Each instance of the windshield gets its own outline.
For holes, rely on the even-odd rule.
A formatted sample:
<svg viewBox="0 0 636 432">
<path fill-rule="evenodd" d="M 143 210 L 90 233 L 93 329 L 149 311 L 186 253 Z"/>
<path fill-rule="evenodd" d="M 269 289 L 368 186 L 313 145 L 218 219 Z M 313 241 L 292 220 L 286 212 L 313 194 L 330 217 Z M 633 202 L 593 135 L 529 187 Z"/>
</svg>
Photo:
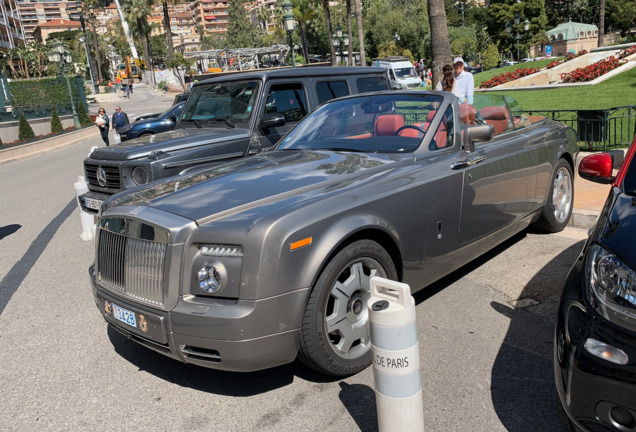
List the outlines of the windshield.
<svg viewBox="0 0 636 432">
<path fill-rule="evenodd" d="M 184 105 L 184 103 L 179 103 L 181 104 L 174 105 L 169 108 L 165 111 L 157 116 L 159 118 L 163 118 L 168 116 L 171 114 L 173 114 L 178 117 Z"/>
<path fill-rule="evenodd" d="M 411 68 L 404 68 L 394 69 L 395 74 L 398 79 L 412 78 L 416 78 L 418 76 L 417 75 L 414 68 L 410 67 Z"/>
<path fill-rule="evenodd" d="M 278 150 L 300 149 L 392 153 L 412 152 L 419 147 L 436 113 L 436 108 L 442 101 L 443 97 L 422 92 L 421 94 L 391 94 L 369 95 L 332 101 L 323 105 L 308 116 L 279 143 Z"/>
<path fill-rule="evenodd" d="M 238 81 L 236 82 L 222 82 L 205 85 L 195 86 L 192 90 L 181 118 L 181 125 L 188 127 L 192 125 L 199 127 L 234 127 L 238 124 L 248 122 L 252 114 L 257 98 L 260 81 Z"/>
</svg>

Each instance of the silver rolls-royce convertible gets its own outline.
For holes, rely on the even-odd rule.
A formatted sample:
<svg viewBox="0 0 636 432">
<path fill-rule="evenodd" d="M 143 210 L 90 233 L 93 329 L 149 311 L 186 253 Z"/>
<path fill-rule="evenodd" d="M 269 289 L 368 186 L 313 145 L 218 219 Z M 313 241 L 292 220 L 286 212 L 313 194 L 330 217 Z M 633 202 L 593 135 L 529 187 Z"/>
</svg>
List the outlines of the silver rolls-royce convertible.
<svg viewBox="0 0 636 432">
<path fill-rule="evenodd" d="M 371 364 L 367 308 L 370 277 L 376 275 L 408 283 L 413 291 L 419 291 L 532 224 L 550 233 L 564 229 L 571 214 L 573 201 L 573 169 L 577 145 L 574 130 L 546 118 L 525 115 L 511 97 L 477 95 L 473 105 L 460 105 L 451 93 L 418 91 L 386 92 L 340 98 L 321 105 L 284 136 L 272 151 L 130 189 L 106 200 L 98 216 L 95 263 L 89 270 L 95 302 L 108 324 L 134 341 L 180 361 L 223 370 L 253 371 L 300 360 L 318 371 L 336 376 L 356 373 Z M 265 120 L 276 124 L 278 113 Z"/>
</svg>

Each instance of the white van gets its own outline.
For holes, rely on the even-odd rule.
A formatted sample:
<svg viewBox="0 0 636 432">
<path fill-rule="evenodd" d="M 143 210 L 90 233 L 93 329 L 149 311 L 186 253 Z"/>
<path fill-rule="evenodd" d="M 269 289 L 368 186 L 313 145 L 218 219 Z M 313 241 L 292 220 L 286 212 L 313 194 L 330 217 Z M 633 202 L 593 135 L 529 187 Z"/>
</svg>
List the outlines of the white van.
<svg viewBox="0 0 636 432">
<path fill-rule="evenodd" d="M 403 88 L 411 88 L 420 87 L 422 83 L 413 65 L 407 57 L 385 57 L 373 59 L 373 66 L 386 68 L 389 72 L 389 78 L 401 84 Z"/>
</svg>

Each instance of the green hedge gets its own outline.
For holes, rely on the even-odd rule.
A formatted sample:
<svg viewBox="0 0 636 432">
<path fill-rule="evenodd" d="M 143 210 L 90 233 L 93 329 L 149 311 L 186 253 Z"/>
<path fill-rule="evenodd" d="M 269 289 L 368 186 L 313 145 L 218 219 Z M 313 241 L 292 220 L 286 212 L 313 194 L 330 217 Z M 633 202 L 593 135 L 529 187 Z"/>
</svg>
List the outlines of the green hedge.
<svg viewBox="0 0 636 432">
<path fill-rule="evenodd" d="M 47 117 L 51 116 L 51 106 L 55 106 L 58 113 L 66 114 L 70 114 L 71 110 L 71 101 L 69 95 L 68 85 L 65 77 L 61 76 L 56 77 L 28 80 L 13 81 L 9 82 L 9 89 L 11 93 L 14 109 L 25 114 L 26 118 Z M 84 90 L 84 82 L 82 78 L 78 77 L 69 77 L 69 82 L 74 101 L 77 106 L 84 105 L 85 110 L 87 109 L 86 102 L 86 94 Z"/>
</svg>

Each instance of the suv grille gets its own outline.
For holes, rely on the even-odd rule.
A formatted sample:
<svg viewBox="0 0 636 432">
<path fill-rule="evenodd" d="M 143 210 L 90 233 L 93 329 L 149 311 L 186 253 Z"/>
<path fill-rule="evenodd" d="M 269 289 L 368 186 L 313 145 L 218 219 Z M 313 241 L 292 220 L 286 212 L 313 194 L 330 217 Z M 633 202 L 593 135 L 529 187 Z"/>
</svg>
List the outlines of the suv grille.
<svg viewBox="0 0 636 432">
<path fill-rule="evenodd" d="M 121 188 L 119 166 L 98 165 L 90 164 L 85 164 L 85 173 L 89 184 L 93 187 L 120 190 Z M 100 167 L 103 169 L 105 175 L 106 183 L 103 185 L 99 182 L 97 173 Z"/>
<path fill-rule="evenodd" d="M 100 223 L 97 257 L 98 281 L 108 288 L 133 299 L 155 306 L 163 307 L 163 289 L 164 267 L 167 248 L 167 243 L 158 242 L 139 238 L 130 235 L 131 231 L 143 234 L 154 229 L 148 225 L 136 223 L 123 219 L 111 219 L 106 222 L 102 219 Z M 117 224 L 117 229 L 113 230 L 109 223 Z"/>
</svg>

